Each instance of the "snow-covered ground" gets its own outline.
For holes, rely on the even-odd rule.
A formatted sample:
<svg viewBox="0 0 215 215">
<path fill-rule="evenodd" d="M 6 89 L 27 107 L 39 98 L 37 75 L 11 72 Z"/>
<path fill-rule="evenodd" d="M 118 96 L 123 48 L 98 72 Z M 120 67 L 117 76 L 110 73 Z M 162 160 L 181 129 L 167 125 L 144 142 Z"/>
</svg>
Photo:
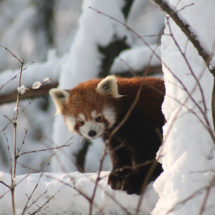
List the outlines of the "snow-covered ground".
<svg viewBox="0 0 215 215">
<path fill-rule="evenodd" d="M 17 183 L 15 199 L 17 212 L 17 215 L 23 214 L 22 213 L 25 208 L 25 214 L 32 214 L 38 210 L 37 215 L 56 215 L 65 214 L 63 215 L 77 214 L 82 215 L 89 214 L 91 204 L 89 199 L 93 200 L 92 214 L 134 214 L 138 206 L 140 196 L 136 195 L 128 195 L 122 191 L 113 191 L 107 184 L 107 177 L 110 172 L 101 172 L 99 184 L 97 186 L 95 197 L 92 197 L 95 189 L 95 182 L 99 174 L 95 173 L 90 173 L 82 174 L 78 172 L 73 173 L 64 174 L 48 173 L 42 173 L 26 175 L 21 175 L 16 178 Z M 157 195 L 151 185 L 149 185 L 145 194 L 138 214 L 145 215 L 149 214 L 157 200 Z M 11 198 L 10 191 L 4 186 L 0 185 L 0 215 L 12 215 L 11 206 Z M 10 181 L 10 175 L 0 172 L 0 180 L 7 183 Z"/>
</svg>

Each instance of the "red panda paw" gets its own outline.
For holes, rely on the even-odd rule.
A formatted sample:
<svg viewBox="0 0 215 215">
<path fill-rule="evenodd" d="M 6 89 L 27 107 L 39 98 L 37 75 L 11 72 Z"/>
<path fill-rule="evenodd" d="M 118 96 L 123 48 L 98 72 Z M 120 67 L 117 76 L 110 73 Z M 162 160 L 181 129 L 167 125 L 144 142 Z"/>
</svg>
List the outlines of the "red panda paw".
<svg viewBox="0 0 215 215">
<path fill-rule="evenodd" d="M 114 171 L 113 169 L 108 178 L 108 183 L 111 187 L 112 189 L 117 190 L 121 190 L 122 188 L 122 182 L 123 180 L 126 176 L 128 172 L 127 170 L 119 169 L 115 169 Z"/>
<path fill-rule="evenodd" d="M 120 169 L 116 169 L 111 172 L 108 178 L 108 183 L 111 187 L 112 189 L 117 190 L 121 190 L 125 191 L 129 194 L 141 194 L 141 190 L 143 182 L 142 174 L 138 171 L 119 168 Z"/>
<path fill-rule="evenodd" d="M 141 194 L 142 187 L 143 183 L 143 180 L 138 171 L 130 171 L 123 180 L 122 183 L 121 189 L 125 191 L 129 194 L 139 194 L 137 195 Z"/>
</svg>

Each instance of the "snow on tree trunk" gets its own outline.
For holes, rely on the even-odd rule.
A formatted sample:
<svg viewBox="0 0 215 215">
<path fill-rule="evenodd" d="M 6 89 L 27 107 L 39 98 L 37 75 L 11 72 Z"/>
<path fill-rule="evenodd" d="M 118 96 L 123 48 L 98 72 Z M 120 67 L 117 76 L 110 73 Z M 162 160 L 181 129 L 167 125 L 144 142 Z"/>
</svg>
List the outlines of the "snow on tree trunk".
<svg viewBox="0 0 215 215">
<path fill-rule="evenodd" d="M 204 214 L 211 215 L 215 213 L 215 199 L 214 188 L 215 178 L 214 173 L 215 159 L 213 125 L 212 118 L 211 103 L 213 84 L 213 77 L 210 73 L 196 50 L 179 28 L 171 19 L 166 17 L 165 33 L 162 38 L 162 46 L 161 51 L 165 83 L 166 87 L 166 95 L 163 105 L 163 109 L 167 122 L 164 129 L 163 145 L 158 153 L 158 157 L 162 163 L 164 170 L 163 174 L 158 178 L 154 185 L 159 195 L 159 200 L 152 214 L 155 215 L 162 215 L 166 214 L 171 215 L 200 215 Z M 214 28 L 215 24 L 214 14 L 215 4 L 214 0 L 204 1 L 205 0 L 185 1 L 168 0 L 182 18 L 191 26 L 203 46 L 209 53 L 214 54 L 215 34 Z"/>
<path fill-rule="evenodd" d="M 125 18 L 122 10 L 126 2 L 127 1 L 121 0 L 84 0 L 82 9 L 83 11 L 79 21 L 79 26 L 70 51 L 68 59 L 62 69 L 59 88 L 70 89 L 80 82 L 97 77 L 101 74 L 103 55 L 100 51 L 101 47 L 105 47 L 109 44 L 116 41 L 116 37 L 120 39 L 119 41 L 125 41 L 125 38 L 130 38 L 126 30 L 111 19 L 104 16 L 89 8 L 90 7 L 94 8 L 116 18 L 123 22 Z M 70 149 L 62 150 L 56 152 L 56 156 L 53 157 L 52 166 L 52 171 L 71 171 L 76 169 L 76 160 L 75 156 L 82 146 L 81 139 L 74 135 L 72 138 L 73 143 Z M 54 125 L 54 133 L 53 138 L 55 145 L 61 145 L 68 141 L 72 134 L 68 132 L 61 116 L 57 116 Z M 95 164 L 99 162 L 98 154 L 101 154 L 103 147 L 97 147 L 102 150 L 100 152 L 92 150 L 93 155 L 88 157 L 88 158 L 92 157 Z M 92 169 L 91 160 L 88 160 L 88 164 Z M 107 164 L 107 168 L 109 169 L 111 165 Z M 98 158 L 98 162 L 95 162 L 95 158 Z M 72 160 L 72 162 L 67 162 L 68 160 Z M 99 144 L 103 144 L 101 140 Z M 97 166 L 93 169 L 96 170 Z M 127 40 L 128 44 L 129 40 Z"/>
</svg>

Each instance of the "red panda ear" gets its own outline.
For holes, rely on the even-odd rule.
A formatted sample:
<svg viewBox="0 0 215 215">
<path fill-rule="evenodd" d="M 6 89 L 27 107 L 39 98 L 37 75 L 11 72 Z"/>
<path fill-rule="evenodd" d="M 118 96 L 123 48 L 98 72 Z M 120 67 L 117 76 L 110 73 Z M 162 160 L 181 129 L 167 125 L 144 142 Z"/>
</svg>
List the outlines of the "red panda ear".
<svg viewBox="0 0 215 215">
<path fill-rule="evenodd" d="M 119 95 L 117 83 L 117 78 L 115 76 L 111 75 L 109 76 L 108 76 L 99 82 L 96 88 L 96 90 L 99 94 L 107 96 L 108 95 L 112 96 L 114 98 L 118 98 L 122 96 L 120 95 Z"/>
<path fill-rule="evenodd" d="M 55 104 L 56 108 L 56 114 L 61 113 L 64 105 L 65 105 L 68 100 L 69 96 L 69 92 L 68 92 L 65 90 L 54 88 L 50 90 L 49 93 Z"/>
</svg>

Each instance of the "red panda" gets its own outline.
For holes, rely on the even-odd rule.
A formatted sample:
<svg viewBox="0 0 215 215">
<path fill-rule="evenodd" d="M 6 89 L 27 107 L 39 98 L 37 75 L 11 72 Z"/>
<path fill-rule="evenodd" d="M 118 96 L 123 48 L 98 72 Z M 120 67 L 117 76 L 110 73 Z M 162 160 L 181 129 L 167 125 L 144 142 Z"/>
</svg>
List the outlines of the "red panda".
<svg viewBox="0 0 215 215">
<path fill-rule="evenodd" d="M 161 137 L 162 127 L 165 120 L 161 110 L 161 106 L 164 98 L 165 91 L 163 79 L 149 77 L 141 78 L 120 78 L 112 75 L 102 79 L 94 79 L 80 84 L 71 90 L 51 89 L 50 94 L 56 106 L 57 112 L 62 114 L 69 130 L 75 132 L 88 139 L 92 139 L 102 137 L 107 142 L 110 152 L 113 168 L 108 179 L 108 184 L 114 189 L 124 190 L 130 194 L 134 193 L 138 194 L 142 193 L 142 187 L 148 175 L 150 180 L 154 180 L 162 171 L 162 167 L 155 159 L 156 155 L 161 143 Z M 126 120 L 112 136 L 113 131 L 125 117 L 134 101 L 137 95 L 139 91 L 139 97 L 134 107 Z M 153 170 L 153 173 L 149 173 L 153 161 L 157 164 Z"/>
</svg>

